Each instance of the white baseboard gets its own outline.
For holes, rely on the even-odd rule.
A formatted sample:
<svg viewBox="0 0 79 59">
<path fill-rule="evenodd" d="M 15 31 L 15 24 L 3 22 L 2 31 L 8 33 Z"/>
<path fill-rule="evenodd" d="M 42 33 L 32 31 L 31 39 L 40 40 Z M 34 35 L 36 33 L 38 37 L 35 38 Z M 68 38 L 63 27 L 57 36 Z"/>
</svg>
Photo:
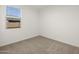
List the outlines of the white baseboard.
<svg viewBox="0 0 79 59">
<path fill-rule="evenodd" d="M 10 42 L 5 42 L 7 43 L 3 42 L 0 44 L 0 47 L 12 44 L 20 41 L 29 39 L 40 35 L 34 35 L 27 37 L 27 36 L 24 38 L 16 41 Z"/>
<path fill-rule="evenodd" d="M 58 41 L 69 45 L 79 48 L 79 45 L 78 45 L 71 43 L 63 41 L 63 40 L 52 37 L 44 35 L 40 35 L 46 38 Z"/>
</svg>

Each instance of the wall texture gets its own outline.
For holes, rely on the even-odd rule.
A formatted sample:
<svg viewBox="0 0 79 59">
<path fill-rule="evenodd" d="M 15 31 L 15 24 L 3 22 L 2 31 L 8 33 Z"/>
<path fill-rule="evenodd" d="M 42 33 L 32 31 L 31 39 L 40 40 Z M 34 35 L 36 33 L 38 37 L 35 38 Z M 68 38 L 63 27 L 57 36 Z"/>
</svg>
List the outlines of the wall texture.
<svg viewBox="0 0 79 59">
<path fill-rule="evenodd" d="M 22 15 L 20 16 L 22 17 L 21 20 L 21 28 L 11 29 L 6 29 L 6 18 L 5 20 L 6 12 L 5 14 L 6 8 L 5 10 L 6 6 L 1 6 L 0 10 L 0 14 L 3 16 L 0 16 L 1 25 L 0 26 L 1 30 L 0 28 L 0 32 L 2 32 L 2 34 L 0 33 L 2 36 L 0 36 L 1 40 L 0 38 L 0 46 L 12 43 L 25 39 L 27 39 L 38 35 L 38 19 L 37 21 L 38 17 L 36 16 L 38 16 L 38 12 L 35 11 L 37 10 L 35 10 L 29 6 L 12 6 L 14 7 L 21 8 Z"/>
<path fill-rule="evenodd" d="M 48 7 L 42 10 L 41 13 L 41 35 L 46 37 L 60 41 L 66 43 L 77 46 L 79 47 L 79 6 L 48 6 Z"/>
</svg>

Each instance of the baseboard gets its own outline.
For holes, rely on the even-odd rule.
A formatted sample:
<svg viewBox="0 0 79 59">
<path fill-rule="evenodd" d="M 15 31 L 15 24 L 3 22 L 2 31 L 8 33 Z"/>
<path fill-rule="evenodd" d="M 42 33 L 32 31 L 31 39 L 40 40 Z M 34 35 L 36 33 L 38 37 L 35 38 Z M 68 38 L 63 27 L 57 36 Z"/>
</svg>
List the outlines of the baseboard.
<svg viewBox="0 0 79 59">
<path fill-rule="evenodd" d="M 32 35 L 34 36 L 32 36 L 27 37 L 26 35 L 26 38 L 21 39 L 17 41 L 7 43 L 3 44 L 0 45 L 0 47 L 6 46 L 12 44 L 25 40 L 26 40 L 36 37 L 41 35 Z"/>
<path fill-rule="evenodd" d="M 47 38 L 53 40 L 66 44 L 74 47 L 79 48 L 79 46 L 69 43 L 64 41 L 58 40 L 58 39 L 47 36 L 43 35 L 39 35 L 45 38 Z"/>
<path fill-rule="evenodd" d="M 57 41 L 65 44 L 73 46 L 79 48 L 79 46 L 74 45 L 63 41 L 59 40 L 58 39 L 47 36 L 43 35 L 32 35 L 34 36 L 30 36 L 26 38 L 22 39 L 18 41 L 7 43 L 0 46 L 1 47 L 5 46 L 16 43 L 21 41 L 30 39 L 38 36 L 42 36 L 42 37 L 46 38 Z"/>
</svg>

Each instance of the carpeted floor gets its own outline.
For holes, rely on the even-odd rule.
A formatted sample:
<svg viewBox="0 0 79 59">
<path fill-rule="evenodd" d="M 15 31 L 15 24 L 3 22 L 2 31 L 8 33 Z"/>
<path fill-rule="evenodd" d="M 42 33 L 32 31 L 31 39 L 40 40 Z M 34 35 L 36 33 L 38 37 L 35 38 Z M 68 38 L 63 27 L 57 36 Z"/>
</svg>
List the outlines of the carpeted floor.
<svg viewBox="0 0 79 59">
<path fill-rule="evenodd" d="M 76 47 L 63 43 L 53 40 L 40 36 L 36 36 L 38 37 L 31 38 L 27 40 L 25 40 L 12 44 L 6 46 L 0 47 L 0 54 L 78 54 L 79 52 L 79 48 L 77 47 Z"/>
</svg>

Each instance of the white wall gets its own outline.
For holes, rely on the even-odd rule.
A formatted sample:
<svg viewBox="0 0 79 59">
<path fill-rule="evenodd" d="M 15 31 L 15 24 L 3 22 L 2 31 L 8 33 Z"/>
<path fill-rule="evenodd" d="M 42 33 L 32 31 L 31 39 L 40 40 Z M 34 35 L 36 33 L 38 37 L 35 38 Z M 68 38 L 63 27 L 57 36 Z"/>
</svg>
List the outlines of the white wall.
<svg viewBox="0 0 79 59">
<path fill-rule="evenodd" d="M 21 28 L 13 29 L 6 29 L 6 25 L 5 12 L 5 7 L 7 6 L 0 6 L 0 15 L 1 13 L 0 18 L 0 46 L 1 46 L 12 43 L 25 39 L 27 39 L 35 36 L 40 35 L 53 39 L 63 42 L 73 45 L 78 46 L 79 48 L 79 6 L 46 6 L 42 8 L 41 7 L 43 6 L 40 6 L 40 8 L 37 8 L 33 6 L 15 6 L 13 7 L 21 8 L 22 12 Z"/>
<path fill-rule="evenodd" d="M 3 10 L 1 5 L 0 8 L 0 46 L 2 43 L 1 39 L 2 41 L 2 35 L 3 37 L 2 32 L 3 24 L 2 17 L 3 13 L 2 15 Z"/>
<path fill-rule="evenodd" d="M 22 14 L 21 24 L 21 28 L 13 29 L 6 29 L 6 21 L 5 17 L 6 13 L 5 15 L 6 8 L 5 10 L 6 6 L 0 6 L 3 8 L 0 8 L 0 15 L 1 13 L 0 17 L 0 21 L 2 21 L 2 27 L 0 24 L 0 28 L 2 28 L 0 31 L 2 31 L 2 35 L 1 33 L 2 36 L 0 36 L 1 40 L 0 38 L 0 46 L 1 46 L 12 43 L 25 39 L 27 39 L 38 35 L 38 19 L 37 15 L 38 17 L 38 12 L 35 11 L 37 10 L 35 10 L 29 6 L 12 6 L 14 7 L 21 8 Z M 2 14 L 2 18 L 1 16 Z M 1 10 L 2 10 L 2 11 L 1 12 Z M 2 38 L 1 39 L 1 37 L 2 37 Z"/>
<path fill-rule="evenodd" d="M 79 6 L 50 6 L 46 7 L 42 12 L 41 10 L 41 27 L 42 25 L 41 30 L 41 35 L 46 37 L 60 41 L 66 43 L 76 46 L 78 46 L 79 48 Z"/>
</svg>

